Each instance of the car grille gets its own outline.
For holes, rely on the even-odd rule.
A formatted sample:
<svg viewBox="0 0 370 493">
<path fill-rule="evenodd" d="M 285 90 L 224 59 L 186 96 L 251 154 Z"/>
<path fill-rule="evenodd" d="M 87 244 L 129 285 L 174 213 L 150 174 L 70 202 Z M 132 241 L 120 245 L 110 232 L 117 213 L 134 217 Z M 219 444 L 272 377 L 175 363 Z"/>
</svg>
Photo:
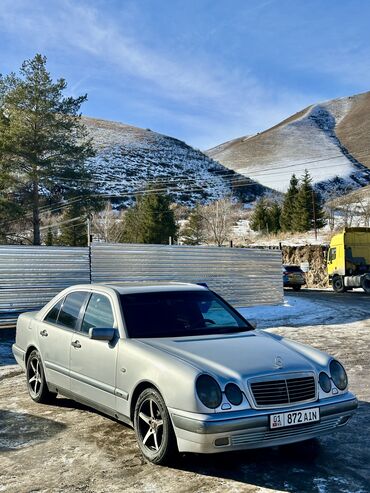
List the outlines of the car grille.
<svg viewBox="0 0 370 493">
<path fill-rule="evenodd" d="M 277 405 L 287 405 L 293 403 L 305 402 L 316 399 L 316 384 L 313 376 L 306 376 L 308 377 L 294 378 L 290 378 L 275 380 L 253 382 L 250 386 L 256 405 L 263 407 L 269 407 Z"/>
</svg>

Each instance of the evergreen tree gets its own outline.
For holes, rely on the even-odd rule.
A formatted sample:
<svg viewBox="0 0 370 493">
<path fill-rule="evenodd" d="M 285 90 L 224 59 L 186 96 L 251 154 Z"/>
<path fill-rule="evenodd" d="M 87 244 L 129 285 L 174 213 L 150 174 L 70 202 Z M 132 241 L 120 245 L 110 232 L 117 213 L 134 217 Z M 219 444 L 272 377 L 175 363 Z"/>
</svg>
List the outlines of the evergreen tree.
<svg viewBox="0 0 370 493">
<path fill-rule="evenodd" d="M 269 233 L 271 224 L 270 223 L 270 216 L 266 200 L 263 196 L 256 204 L 256 205 L 251 218 L 250 226 L 252 230 L 267 233 Z"/>
<path fill-rule="evenodd" d="M 281 215 L 281 208 L 277 202 L 273 202 L 270 208 L 268 209 L 269 221 L 270 226 L 269 227 L 269 231 L 274 234 L 277 234 L 281 229 L 280 221 Z"/>
<path fill-rule="evenodd" d="M 296 227 L 296 231 L 303 232 L 308 231 L 314 228 L 316 223 L 316 229 L 322 228 L 325 224 L 324 213 L 322 206 L 321 199 L 312 187 L 312 179 L 307 169 L 305 172 L 302 178 L 297 199 Z"/>
<path fill-rule="evenodd" d="M 60 229 L 60 233 L 58 239 L 58 243 L 62 245 L 69 246 L 78 247 L 87 245 L 87 226 L 86 222 L 87 216 L 85 211 L 80 207 L 78 203 L 72 203 L 62 217 Z"/>
<path fill-rule="evenodd" d="M 193 210 L 189 216 L 188 221 L 183 231 L 182 235 L 184 239 L 184 243 L 187 245 L 200 245 L 206 241 L 206 237 L 204 219 L 202 215 L 201 210 L 198 204 Z"/>
<path fill-rule="evenodd" d="M 92 145 L 85 128 L 81 122 L 79 111 L 81 106 L 87 99 L 86 95 L 75 98 L 62 95 L 67 86 L 65 79 L 59 79 L 54 82 L 46 69 L 46 58 L 38 54 L 33 59 L 27 60 L 22 64 L 19 75 L 12 73 L 6 76 L 0 76 L 0 176 L 7 175 L 12 181 L 12 187 L 0 185 L 0 191 L 13 195 L 12 200 L 22 204 L 26 212 L 30 211 L 32 216 L 33 243 L 37 245 L 41 243 L 40 226 L 40 208 L 48 196 L 48 203 L 68 197 L 77 187 L 80 194 L 89 193 L 89 187 L 80 185 L 90 178 L 85 166 L 86 159 L 94 155 Z"/>
<path fill-rule="evenodd" d="M 46 241 L 45 242 L 46 246 L 52 246 L 53 244 L 54 237 L 52 229 L 53 228 L 49 226 L 48 230 L 47 231 Z"/>
<path fill-rule="evenodd" d="M 280 222 L 282 230 L 287 232 L 291 232 L 296 230 L 297 209 L 297 201 L 299 189 L 298 185 L 299 185 L 298 179 L 296 178 L 295 174 L 293 174 L 290 181 L 289 187 L 285 195 L 283 204 L 281 212 Z"/>
<path fill-rule="evenodd" d="M 168 244 L 169 237 L 175 238 L 177 230 L 173 209 L 172 211 L 170 207 L 170 199 L 168 195 L 152 192 L 150 187 L 144 194 L 137 197 L 135 206 L 127 211 L 125 219 L 122 237 L 124 242 L 135 243 L 162 244 Z"/>
<path fill-rule="evenodd" d="M 313 191 L 311 184 L 312 180 L 307 170 L 305 172 L 302 178 L 297 197 L 295 220 L 295 231 L 302 232 L 308 231 L 312 228 L 313 210 L 313 201 L 312 197 Z"/>
</svg>

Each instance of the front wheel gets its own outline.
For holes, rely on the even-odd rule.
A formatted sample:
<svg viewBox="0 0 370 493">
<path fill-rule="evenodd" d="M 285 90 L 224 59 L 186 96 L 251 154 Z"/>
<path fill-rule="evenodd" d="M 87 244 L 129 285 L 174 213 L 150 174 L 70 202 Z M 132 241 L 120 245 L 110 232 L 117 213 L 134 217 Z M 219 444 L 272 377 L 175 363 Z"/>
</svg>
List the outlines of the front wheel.
<svg viewBox="0 0 370 493">
<path fill-rule="evenodd" d="M 27 360 L 26 369 L 27 386 L 30 397 L 37 403 L 48 403 L 52 402 L 56 398 L 56 394 L 49 391 L 45 377 L 45 375 L 40 355 L 37 350 L 33 350 L 30 354 Z"/>
<path fill-rule="evenodd" d="M 140 395 L 136 403 L 134 415 L 134 426 L 138 443 L 141 451 L 145 458 L 149 461 L 156 464 L 164 464 L 173 459 L 177 452 L 176 439 L 168 411 L 162 397 L 157 390 L 150 388 L 146 388 Z"/>
<path fill-rule="evenodd" d="M 301 285 L 293 285 L 292 287 L 294 291 L 300 291 L 301 289 Z"/>
<path fill-rule="evenodd" d="M 333 277 L 332 284 L 333 288 L 336 293 L 343 293 L 345 290 L 344 282 L 342 277 L 338 275 L 336 275 Z"/>
</svg>

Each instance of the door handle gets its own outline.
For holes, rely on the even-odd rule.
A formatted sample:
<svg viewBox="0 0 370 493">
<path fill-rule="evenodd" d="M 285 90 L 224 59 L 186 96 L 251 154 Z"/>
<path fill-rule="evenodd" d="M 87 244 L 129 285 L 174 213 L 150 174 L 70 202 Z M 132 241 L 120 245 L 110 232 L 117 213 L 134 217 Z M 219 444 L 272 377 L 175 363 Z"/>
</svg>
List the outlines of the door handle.
<svg viewBox="0 0 370 493">
<path fill-rule="evenodd" d="M 40 335 L 44 337 L 47 337 L 48 336 L 48 332 L 44 329 L 45 330 L 40 331 Z"/>
<path fill-rule="evenodd" d="M 79 341 L 77 340 L 75 341 L 74 341 L 70 344 L 74 347 L 77 348 L 81 348 L 81 345 Z"/>
</svg>

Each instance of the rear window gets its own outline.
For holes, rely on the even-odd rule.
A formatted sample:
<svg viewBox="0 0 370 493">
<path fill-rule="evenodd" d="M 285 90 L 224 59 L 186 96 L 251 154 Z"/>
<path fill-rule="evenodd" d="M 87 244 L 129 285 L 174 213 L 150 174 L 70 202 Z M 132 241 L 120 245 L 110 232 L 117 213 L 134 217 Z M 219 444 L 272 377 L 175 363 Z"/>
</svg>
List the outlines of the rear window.
<svg viewBox="0 0 370 493">
<path fill-rule="evenodd" d="M 299 266 L 285 265 L 284 268 L 285 271 L 288 272 L 298 272 L 302 273 L 303 272 Z"/>
<path fill-rule="evenodd" d="M 77 323 L 80 311 L 83 304 L 86 299 L 88 293 L 84 292 L 73 292 L 66 297 L 64 302 L 60 310 L 58 319 L 57 324 L 75 330 L 77 327 Z"/>
</svg>

